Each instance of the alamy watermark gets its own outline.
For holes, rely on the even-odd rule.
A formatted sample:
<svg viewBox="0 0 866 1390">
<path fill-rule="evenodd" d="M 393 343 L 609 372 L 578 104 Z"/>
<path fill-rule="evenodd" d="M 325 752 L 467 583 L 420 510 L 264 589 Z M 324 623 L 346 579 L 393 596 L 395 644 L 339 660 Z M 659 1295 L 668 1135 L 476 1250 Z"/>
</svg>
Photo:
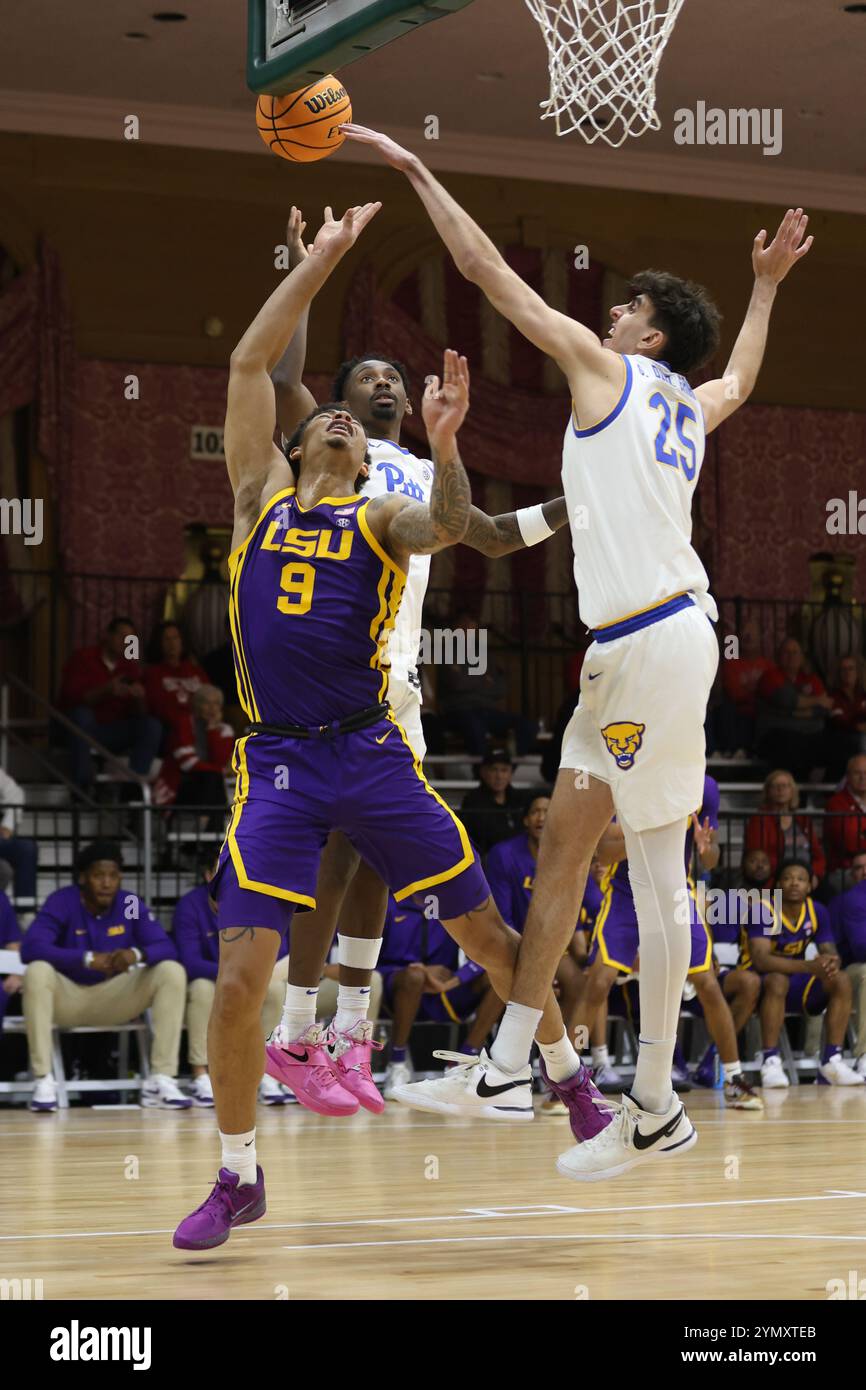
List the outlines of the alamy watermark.
<svg viewBox="0 0 866 1390">
<path fill-rule="evenodd" d="M 0 498 L 0 535 L 23 535 L 25 545 L 38 545 L 42 543 L 43 535 L 43 499 Z"/>
<path fill-rule="evenodd" d="M 783 113 L 781 108 L 728 108 L 707 107 L 705 101 L 698 101 L 694 111 L 689 108 L 680 108 L 675 113 L 674 142 L 681 145 L 760 145 L 765 156 L 776 156 L 782 151 Z"/>
<path fill-rule="evenodd" d="M 674 916 L 678 925 L 691 922 L 691 903 L 695 902 L 700 915 L 707 926 L 722 925 L 739 922 L 764 923 L 764 935 L 778 935 L 781 930 L 782 898 L 781 890 L 735 888 L 731 889 L 710 888 L 700 879 L 692 892 L 689 888 L 676 890 Z"/>
<path fill-rule="evenodd" d="M 454 628 L 415 629 L 407 632 L 395 628 L 391 635 L 388 648 L 392 666 L 413 668 L 418 663 L 427 666 L 453 665 L 466 667 L 469 675 L 480 676 L 487 672 L 487 630 L 483 628 Z"/>
</svg>

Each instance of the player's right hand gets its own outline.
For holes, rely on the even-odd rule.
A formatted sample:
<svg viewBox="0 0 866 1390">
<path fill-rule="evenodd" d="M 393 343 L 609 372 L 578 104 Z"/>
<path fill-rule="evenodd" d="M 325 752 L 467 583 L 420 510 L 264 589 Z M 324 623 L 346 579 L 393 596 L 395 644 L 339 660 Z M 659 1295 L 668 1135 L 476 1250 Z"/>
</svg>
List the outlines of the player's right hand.
<svg viewBox="0 0 866 1390">
<path fill-rule="evenodd" d="M 325 207 L 324 220 L 310 249 L 311 255 L 323 255 L 333 258 L 339 258 L 354 244 L 363 229 L 382 207 L 381 201 L 349 208 L 340 220 L 335 219 L 331 207 Z"/>
<path fill-rule="evenodd" d="M 303 239 L 303 234 L 307 224 L 300 209 L 292 206 L 287 226 L 286 241 L 289 254 L 289 270 L 293 270 L 306 259 L 309 253 Z"/>
<path fill-rule="evenodd" d="M 430 443 L 434 447 L 456 435 L 464 420 L 469 406 L 469 372 L 467 359 L 448 348 L 444 354 L 443 375 L 441 385 L 438 377 L 428 377 L 422 403 L 422 415 Z"/>
</svg>

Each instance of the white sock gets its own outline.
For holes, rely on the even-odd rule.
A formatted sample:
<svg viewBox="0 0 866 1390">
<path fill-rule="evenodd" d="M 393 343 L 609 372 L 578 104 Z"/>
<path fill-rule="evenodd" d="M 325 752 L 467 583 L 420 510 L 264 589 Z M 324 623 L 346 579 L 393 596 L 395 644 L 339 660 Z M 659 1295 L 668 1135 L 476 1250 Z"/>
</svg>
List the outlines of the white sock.
<svg viewBox="0 0 866 1390">
<path fill-rule="evenodd" d="M 551 1044 L 537 1043 L 542 1055 L 547 1073 L 551 1081 L 558 1082 L 564 1081 L 577 1073 L 581 1067 L 580 1059 L 569 1038 L 565 1029 L 561 1039 Z"/>
<path fill-rule="evenodd" d="M 741 1074 L 742 1068 L 739 1059 L 732 1062 L 726 1062 L 722 1063 L 724 1078 L 726 1082 L 732 1081 L 733 1079 Z"/>
<path fill-rule="evenodd" d="M 242 1185 L 256 1183 L 256 1164 L 255 1128 L 247 1133 L 229 1134 L 219 1133 L 221 1148 L 221 1166 L 238 1175 Z"/>
<path fill-rule="evenodd" d="M 491 1058 L 499 1069 L 507 1073 L 516 1073 L 528 1065 L 533 1040 L 544 1011 L 513 1002 L 508 1003 L 491 1050 Z"/>
<path fill-rule="evenodd" d="M 610 1059 L 607 1044 L 591 1048 L 592 1065 L 596 1068 L 606 1067 L 610 1066 Z"/>
<path fill-rule="evenodd" d="M 684 817 L 668 825 L 636 832 L 620 817 L 627 848 L 630 880 L 639 926 L 641 1027 L 647 1035 L 641 1038 L 632 1093 L 640 1107 L 661 1114 L 668 1109 L 673 1095 L 671 1072 L 682 994 L 691 955 L 690 906 L 685 874 L 684 855 L 686 825 Z"/>
<path fill-rule="evenodd" d="M 348 1032 L 357 1023 L 366 1020 L 369 1006 L 371 986 L 352 987 L 339 984 L 338 989 L 338 999 L 337 1012 L 332 1026 L 336 1032 Z"/>
<path fill-rule="evenodd" d="M 315 1023 L 318 992 L 318 985 L 311 987 L 287 984 L 284 1004 L 281 1019 L 281 1026 L 285 1031 L 289 1041 L 298 1038 L 311 1024 Z"/>
</svg>

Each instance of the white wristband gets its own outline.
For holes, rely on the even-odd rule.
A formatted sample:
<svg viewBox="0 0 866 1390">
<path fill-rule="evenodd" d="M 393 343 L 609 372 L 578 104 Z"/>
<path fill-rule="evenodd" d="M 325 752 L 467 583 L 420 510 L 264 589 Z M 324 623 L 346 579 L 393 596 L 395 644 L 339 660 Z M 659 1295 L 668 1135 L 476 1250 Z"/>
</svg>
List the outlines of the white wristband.
<svg viewBox="0 0 866 1390">
<path fill-rule="evenodd" d="M 535 506 L 518 510 L 515 515 L 521 535 L 527 547 L 532 546 L 546 539 L 554 534 L 554 530 L 548 524 L 543 514 L 543 503 Z"/>
</svg>

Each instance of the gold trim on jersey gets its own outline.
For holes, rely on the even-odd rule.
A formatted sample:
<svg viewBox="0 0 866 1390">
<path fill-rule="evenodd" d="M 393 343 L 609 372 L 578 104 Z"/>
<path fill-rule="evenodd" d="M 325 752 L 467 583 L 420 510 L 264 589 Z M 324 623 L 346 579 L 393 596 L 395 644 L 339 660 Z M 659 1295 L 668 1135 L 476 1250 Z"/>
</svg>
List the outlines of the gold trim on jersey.
<svg viewBox="0 0 866 1390">
<path fill-rule="evenodd" d="M 247 547 L 270 509 L 276 502 L 284 497 L 293 495 L 297 489 L 293 485 L 288 487 L 277 490 L 263 507 L 257 520 L 245 540 L 238 545 L 228 556 L 229 563 L 242 550 Z"/>
<path fill-rule="evenodd" d="M 377 589 L 379 607 L 371 622 L 369 632 L 374 647 L 369 664 L 372 669 L 379 672 L 381 677 L 377 699 L 382 702 L 387 696 L 390 667 L 383 659 L 389 635 L 393 630 L 408 576 L 385 551 L 370 529 L 365 513 L 371 499 L 366 499 L 356 512 L 356 518 L 361 535 L 383 566 Z"/>
<path fill-rule="evenodd" d="M 257 521 L 247 537 L 228 557 L 230 583 L 229 606 L 229 622 L 234 650 L 239 695 L 243 711 L 250 720 L 259 721 L 260 717 L 244 648 L 238 596 L 242 570 L 252 542 L 271 509 L 276 503 L 295 494 L 295 487 L 291 486 L 275 492 L 262 509 Z"/>
<path fill-rule="evenodd" d="M 463 853 L 462 859 L 450 869 L 422 880 L 416 881 L 393 893 L 395 901 L 400 902 L 415 893 L 453 879 L 471 865 L 475 861 L 476 857 L 463 824 L 448 804 L 429 783 L 424 774 L 421 762 L 412 749 L 405 730 L 390 709 L 386 717 L 397 729 L 412 758 L 413 769 L 426 790 L 442 807 L 452 819 L 458 832 Z"/>
<path fill-rule="evenodd" d="M 448 999 L 447 994 L 443 991 L 439 995 L 442 1004 L 452 1021 L 459 1024 L 461 1020 Z"/>
<path fill-rule="evenodd" d="M 235 749 L 234 761 L 236 774 L 236 787 L 232 813 L 225 842 L 228 846 L 232 861 L 240 887 L 313 909 L 317 906 L 315 898 L 250 878 L 246 870 L 236 836 L 244 807 L 247 803 L 249 791 L 249 772 L 246 759 L 246 744 L 251 735 L 247 735 L 238 740 Z"/>
</svg>

